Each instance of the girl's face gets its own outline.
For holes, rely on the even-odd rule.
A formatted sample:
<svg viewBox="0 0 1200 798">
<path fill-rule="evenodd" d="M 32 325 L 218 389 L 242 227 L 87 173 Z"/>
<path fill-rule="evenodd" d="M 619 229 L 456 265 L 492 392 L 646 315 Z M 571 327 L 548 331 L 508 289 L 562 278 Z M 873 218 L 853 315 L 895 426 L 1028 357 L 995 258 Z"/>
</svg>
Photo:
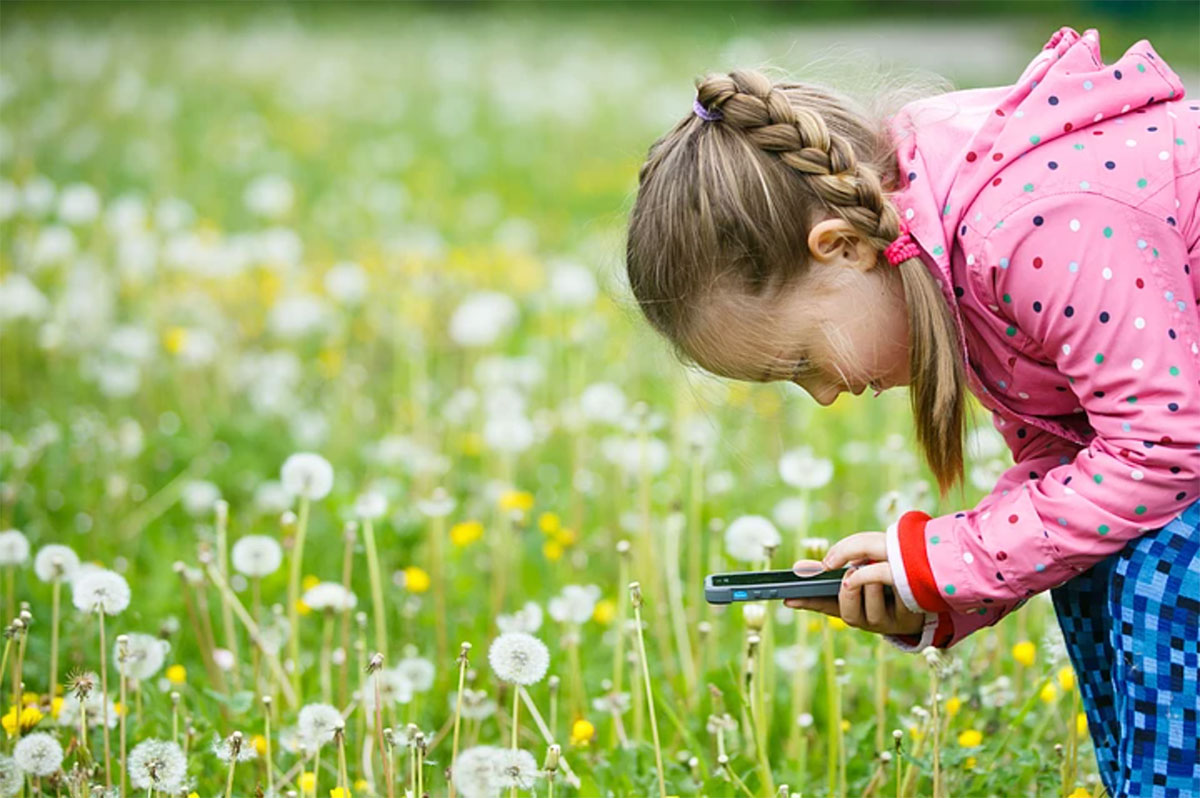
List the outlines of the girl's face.
<svg viewBox="0 0 1200 798">
<path fill-rule="evenodd" d="M 815 225 L 808 239 L 813 261 L 807 274 L 773 301 L 733 296 L 731 291 L 719 294 L 702 310 L 698 333 L 688 350 L 697 363 L 712 373 L 734 379 L 761 382 L 788 380 L 805 389 L 819 404 L 828 406 L 845 390 L 857 396 L 870 386 L 880 390 L 909 383 L 909 336 L 906 305 L 900 276 L 884 257 L 852 233 L 854 229 L 840 219 L 828 219 Z"/>
</svg>

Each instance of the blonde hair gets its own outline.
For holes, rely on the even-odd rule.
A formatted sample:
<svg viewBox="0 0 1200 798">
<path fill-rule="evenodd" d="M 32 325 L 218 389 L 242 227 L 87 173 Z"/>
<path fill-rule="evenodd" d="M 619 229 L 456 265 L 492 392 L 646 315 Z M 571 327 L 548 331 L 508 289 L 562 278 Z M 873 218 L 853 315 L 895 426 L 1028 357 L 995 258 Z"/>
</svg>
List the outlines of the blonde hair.
<svg viewBox="0 0 1200 798">
<path fill-rule="evenodd" d="M 876 95 L 869 110 L 837 90 L 812 83 L 772 82 L 761 70 L 745 69 L 709 75 L 697 82 L 697 100 L 709 112 L 723 115 L 711 122 L 691 113 L 651 146 L 639 173 L 639 186 L 627 229 L 626 266 L 630 286 L 645 317 L 673 346 L 676 356 L 689 363 L 688 349 L 702 338 L 697 309 L 732 288 L 737 308 L 750 299 L 772 303 L 809 270 L 809 222 L 831 214 L 846 221 L 879 253 L 899 235 L 900 216 L 888 197 L 902 186 L 895 145 L 885 127 L 885 96 Z M 964 475 L 963 445 L 967 424 L 965 373 L 956 326 L 936 280 L 918 257 L 898 265 L 907 305 L 910 336 L 910 397 L 918 442 L 937 481 L 942 499 Z"/>
</svg>

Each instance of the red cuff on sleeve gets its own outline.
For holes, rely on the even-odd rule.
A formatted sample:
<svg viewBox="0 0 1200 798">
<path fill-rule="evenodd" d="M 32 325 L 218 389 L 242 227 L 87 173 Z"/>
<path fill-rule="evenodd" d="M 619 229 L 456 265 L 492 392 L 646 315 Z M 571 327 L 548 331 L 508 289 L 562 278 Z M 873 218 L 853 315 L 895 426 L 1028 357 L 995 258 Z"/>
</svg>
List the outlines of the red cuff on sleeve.
<svg viewBox="0 0 1200 798">
<path fill-rule="evenodd" d="M 943 612 L 939 614 L 939 621 L 934 633 L 932 643 L 932 647 L 945 649 L 952 638 L 954 633 L 950 612 Z"/>
<path fill-rule="evenodd" d="M 926 551 L 924 532 L 926 524 L 931 518 L 927 513 L 915 510 L 904 513 L 898 521 L 897 530 L 901 553 L 910 590 L 917 603 L 928 612 L 950 612 L 951 608 L 941 597 L 938 592 Z"/>
</svg>

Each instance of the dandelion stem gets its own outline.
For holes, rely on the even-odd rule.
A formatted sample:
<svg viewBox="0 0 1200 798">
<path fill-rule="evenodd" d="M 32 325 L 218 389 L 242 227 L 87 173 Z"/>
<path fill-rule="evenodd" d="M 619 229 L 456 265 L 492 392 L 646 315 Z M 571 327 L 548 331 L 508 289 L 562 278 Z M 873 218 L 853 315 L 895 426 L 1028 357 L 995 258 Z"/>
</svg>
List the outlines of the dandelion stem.
<svg viewBox="0 0 1200 798">
<path fill-rule="evenodd" d="M 749 648 L 747 656 L 747 677 L 750 681 L 748 692 L 756 753 L 762 782 L 768 794 L 774 793 L 774 786 L 767 751 L 767 735 L 764 705 L 764 681 L 762 671 L 762 652 L 758 643 L 753 643 Z"/>
<path fill-rule="evenodd" d="M 344 732 L 338 732 L 337 736 L 338 744 L 339 785 L 343 790 L 342 794 L 343 798 L 347 798 L 350 794 L 349 789 L 350 786 L 348 778 L 345 751 L 345 737 Z"/>
<path fill-rule="evenodd" d="M 57 676 L 58 670 L 59 629 L 60 607 L 61 578 L 56 575 L 52 584 L 52 612 L 51 635 L 50 670 L 48 690 L 51 701 L 56 697 L 58 690 Z"/>
<path fill-rule="evenodd" d="M 107 664 L 104 617 L 105 613 L 101 608 L 96 607 L 99 624 L 100 658 L 102 694 L 102 727 L 105 761 L 105 783 L 106 789 L 111 788 L 111 757 L 109 737 L 108 714 L 109 695 L 107 687 Z M 81 713 L 86 715 L 86 708 L 81 704 Z"/>
<path fill-rule="evenodd" d="M 127 733 L 126 718 L 128 714 L 126 669 L 124 665 L 127 655 L 127 642 L 123 636 L 118 638 L 119 646 L 119 657 L 122 664 L 119 675 L 119 697 L 121 708 L 118 716 L 119 720 L 120 792 L 122 798 L 126 795 L 126 737 Z"/>
<path fill-rule="evenodd" d="M 827 721 L 827 772 L 828 792 L 831 796 L 836 794 L 836 781 L 839 758 L 840 722 L 836 678 L 834 667 L 834 645 L 831 626 L 827 622 L 823 624 L 822 635 L 824 662 L 826 677 Z"/>
<path fill-rule="evenodd" d="M 518 747 L 518 733 L 519 729 L 518 720 L 519 701 L 521 685 L 513 683 L 513 694 L 512 733 L 511 737 L 512 741 L 512 750 L 516 751 Z M 511 786 L 510 793 L 510 798 L 516 798 L 516 787 L 515 783 Z"/>
<path fill-rule="evenodd" d="M 325 610 L 324 615 L 322 645 L 320 656 L 320 681 L 323 700 L 326 704 L 332 702 L 331 667 L 331 655 L 334 615 L 332 610 Z"/>
<path fill-rule="evenodd" d="M 932 692 L 931 699 L 932 721 L 934 736 L 932 746 L 933 768 L 933 798 L 941 798 L 940 763 L 940 744 L 939 699 L 938 692 L 939 674 L 936 666 L 931 669 L 931 688 Z"/>
<path fill-rule="evenodd" d="M 387 627 L 378 555 L 372 521 L 368 519 L 363 519 L 363 527 L 373 608 L 375 633 L 374 650 L 381 652 L 386 659 L 388 655 Z"/>
<path fill-rule="evenodd" d="M 462 697 L 465 680 L 465 673 L 468 661 L 467 654 L 471 644 L 464 642 L 458 659 L 460 666 L 454 720 L 452 747 L 450 765 L 452 769 L 457 756 L 461 715 Z M 455 798 L 455 786 L 451 780 L 449 791 L 449 798 Z"/>
<path fill-rule="evenodd" d="M 272 756 L 271 739 L 271 708 L 269 705 L 264 715 L 265 757 L 265 762 L 268 788 L 267 795 L 275 796 L 274 787 L 274 765 Z"/>
<path fill-rule="evenodd" d="M 544 741 L 548 744 L 554 744 L 554 737 L 541 715 L 531 697 L 523 686 L 518 685 L 518 689 L 525 704 L 532 718 L 542 734 Z M 579 789 L 581 783 L 570 767 L 564 754 L 560 754 L 559 763 L 568 781 L 574 788 Z"/>
<path fill-rule="evenodd" d="M 631 603 L 634 610 L 638 647 L 649 710 L 655 753 L 660 798 L 666 798 L 665 782 L 661 748 L 657 724 L 648 664 L 646 657 L 640 610 L 642 603 L 642 598 L 640 586 L 637 582 L 630 583 Z"/>
<path fill-rule="evenodd" d="M 343 654 L 339 670 L 338 706 L 345 706 L 348 699 L 348 679 L 350 638 L 349 634 L 351 610 L 348 604 L 343 606 L 341 620 L 341 649 Z M 344 531 L 344 548 L 342 586 L 347 595 L 351 593 L 351 580 L 353 565 L 353 552 L 357 525 L 353 522 L 348 522 Z"/>
<path fill-rule="evenodd" d="M 226 784 L 225 798 L 231 798 L 234 778 L 235 768 L 237 758 L 236 754 L 231 756 L 229 762 L 229 769 Z"/>
<path fill-rule="evenodd" d="M 235 690 L 241 691 L 240 669 L 236 666 L 239 661 L 239 648 L 232 613 L 224 594 L 221 594 L 221 607 L 222 623 L 226 646 L 231 653 L 235 664 L 231 671 Z M 215 521 L 217 542 L 217 566 L 222 576 L 228 581 L 229 571 L 227 548 L 228 505 L 223 501 L 216 503 Z"/>
<path fill-rule="evenodd" d="M 298 610 L 299 588 L 302 566 L 303 549 L 309 516 L 309 500 L 307 496 L 301 496 L 295 540 L 292 548 L 288 589 L 288 606 L 290 630 L 289 641 L 290 656 L 292 661 L 291 686 L 294 695 L 300 695 L 300 678 L 301 670 L 299 656 L 299 645 L 300 631 Z"/>
<path fill-rule="evenodd" d="M 694 655 L 693 655 L 683 603 L 679 565 L 681 538 L 683 523 L 674 523 L 668 519 L 666 526 L 666 543 L 667 549 L 665 558 L 669 604 L 678 656 L 681 664 L 689 708 L 698 694 Z"/>
<path fill-rule="evenodd" d="M 431 570 L 431 585 L 435 607 L 434 617 L 435 623 L 435 637 L 437 649 L 437 658 L 439 662 L 444 661 L 448 656 L 445 568 L 443 564 L 443 539 L 445 535 L 445 516 L 436 514 L 431 520 L 430 544 Z"/>
</svg>

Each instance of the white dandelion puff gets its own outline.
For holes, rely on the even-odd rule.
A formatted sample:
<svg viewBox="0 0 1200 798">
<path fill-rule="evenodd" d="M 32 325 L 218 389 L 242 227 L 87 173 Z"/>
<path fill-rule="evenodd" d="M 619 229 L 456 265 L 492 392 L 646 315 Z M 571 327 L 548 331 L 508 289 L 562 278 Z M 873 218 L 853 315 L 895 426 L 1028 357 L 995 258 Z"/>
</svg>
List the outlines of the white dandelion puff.
<svg viewBox="0 0 1200 798">
<path fill-rule="evenodd" d="M 501 633 L 516 632 L 534 633 L 541 627 L 543 620 L 543 613 L 540 605 L 535 602 L 529 601 L 519 610 L 511 614 L 501 614 L 497 616 L 497 627 Z"/>
<path fill-rule="evenodd" d="M 305 705 L 300 711 L 297 724 L 297 734 L 306 747 L 314 748 L 333 740 L 336 733 L 345 727 L 344 720 L 338 710 L 331 705 L 319 703 Z"/>
<path fill-rule="evenodd" d="M 283 552 L 280 544 L 272 537 L 265 535 L 246 535 L 235 542 L 231 550 L 231 559 L 234 569 L 247 577 L 260 578 L 268 576 L 276 571 L 282 563 Z"/>
<path fill-rule="evenodd" d="M 501 749 L 496 759 L 502 787 L 516 787 L 520 789 L 531 789 L 536 779 L 541 775 L 533 755 L 523 749 Z"/>
<path fill-rule="evenodd" d="M 373 490 L 365 492 L 357 497 L 355 504 L 355 514 L 360 518 L 370 520 L 376 520 L 383 517 L 387 508 L 387 501 L 382 493 Z"/>
<path fill-rule="evenodd" d="M 7 797 L 20 795 L 24 782 L 23 775 L 13 758 L 0 753 L 0 796 Z"/>
<path fill-rule="evenodd" d="M 480 745 L 469 748 L 460 752 L 451 769 L 451 776 L 454 786 L 464 798 L 496 798 L 499 794 L 501 787 L 498 756 L 504 749 L 488 745 Z"/>
<path fill-rule="evenodd" d="M 186 758 L 178 743 L 151 738 L 141 742 L 133 748 L 129 755 L 128 768 L 131 786 L 138 789 L 152 789 L 162 792 L 175 792 L 182 789 L 186 774 Z"/>
<path fill-rule="evenodd" d="M 320 454 L 302 452 L 288 456 L 281 468 L 281 481 L 285 489 L 294 496 L 307 498 L 311 500 L 319 500 L 328 495 L 333 485 L 334 473 L 331 464 Z"/>
<path fill-rule="evenodd" d="M 39 549 L 34 561 L 34 569 L 37 576 L 42 582 L 52 582 L 56 580 L 69 581 L 73 579 L 79 566 L 79 557 L 70 547 L 59 544 L 48 544 Z"/>
<path fill-rule="evenodd" d="M 764 516 L 756 515 L 746 515 L 738 518 L 729 524 L 725 532 L 725 545 L 727 553 L 736 560 L 757 563 L 768 556 L 767 549 L 774 549 L 781 544 L 781 536 L 772 522 Z"/>
<path fill-rule="evenodd" d="M 0 533 L 0 565 L 20 565 L 28 559 L 30 552 L 30 547 L 27 537 L 17 529 L 10 529 Z"/>
<path fill-rule="evenodd" d="M 340 611 L 352 609 L 357 605 L 357 597 L 340 584 L 332 582 L 321 582 L 305 592 L 302 598 L 305 604 L 314 610 L 323 610 Z"/>
<path fill-rule="evenodd" d="M 58 771 L 63 759 L 63 748 L 56 738 L 45 732 L 33 732 L 22 737 L 15 747 L 13 756 L 17 766 L 28 775 L 37 776 L 50 776 Z"/>
<path fill-rule="evenodd" d="M 227 763 L 232 761 L 239 762 L 249 761 L 256 758 L 257 752 L 253 744 L 239 733 L 235 733 L 223 738 L 215 734 L 212 745 L 212 751 L 219 760 Z"/>
<path fill-rule="evenodd" d="M 365 691 L 362 697 L 364 706 L 372 714 L 376 708 L 376 693 L 381 706 L 389 706 L 393 704 L 406 704 L 411 701 L 414 693 L 413 684 L 408 678 L 396 668 L 384 668 L 367 676 L 365 683 Z"/>
<path fill-rule="evenodd" d="M 489 662 L 497 677 L 506 682 L 524 685 L 530 685 L 538 682 L 544 677 L 549 665 L 549 650 L 540 639 L 522 632 L 503 633 L 493 641 L 489 649 L 488 656 Z"/>
<path fill-rule="evenodd" d="M 181 495 L 181 502 L 186 512 L 194 518 L 206 517 L 213 512 L 215 503 L 222 498 L 219 487 L 210 481 L 202 480 L 192 480 L 184 485 Z"/>
<path fill-rule="evenodd" d="M 124 661 L 122 661 L 120 654 L 120 643 L 114 644 L 114 659 L 118 672 L 134 681 L 143 681 L 152 677 L 161 669 L 170 650 L 170 643 L 152 635 L 141 633 L 128 633 Z"/>
<path fill-rule="evenodd" d="M 426 692 L 433 687 L 436 671 L 432 662 L 422 657 L 406 657 L 397 663 L 396 670 L 409 681 L 414 691 L 419 692 Z"/>
<path fill-rule="evenodd" d="M 558 596 L 553 598 L 548 603 L 548 612 L 553 619 L 561 623 L 566 622 L 577 624 L 582 624 L 591 618 L 601 594 L 600 588 L 595 585 L 580 586 L 576 585 L 566 585 Z"/>
<path fill-rule="evenodd" d="M 816 489 L 828 484 L 834 474 L 832 461 L 814 456 L 811 447 L 801 447 L 784 453 L 779 460 L 779 471 L 781 479 L 790 486 L 802 489 Z"/>
<path fill-rule="evenodd" d="M 73 583 L 73 602 L 76 608 L 85 612 L 101 611 L 108 615 L 116 615 L 124 611 L 130 603 L 131 593 L 128 583 L 120 574 L 108 569 L 100 569 L 78 576 Z"/>
<path fill-rule="evenodd" d="M 98 689 L 87 695 L 82 704 L 74 693 L 69 692 L 63 698 L 56 721 L 62 726 L 75 729 L 79 727 L 80 711 L 86 713 L 86 723 L 88 727 L 100 727 L 107 718 L 109 728 L 114 728 L 118 723 L 118 715 L 116 709 L 115 702 L 109 700 L 106 715 L 103 695 Z M 94 681 L 99 683 L 99 678 L 95 677 Z"/>
</svg>

